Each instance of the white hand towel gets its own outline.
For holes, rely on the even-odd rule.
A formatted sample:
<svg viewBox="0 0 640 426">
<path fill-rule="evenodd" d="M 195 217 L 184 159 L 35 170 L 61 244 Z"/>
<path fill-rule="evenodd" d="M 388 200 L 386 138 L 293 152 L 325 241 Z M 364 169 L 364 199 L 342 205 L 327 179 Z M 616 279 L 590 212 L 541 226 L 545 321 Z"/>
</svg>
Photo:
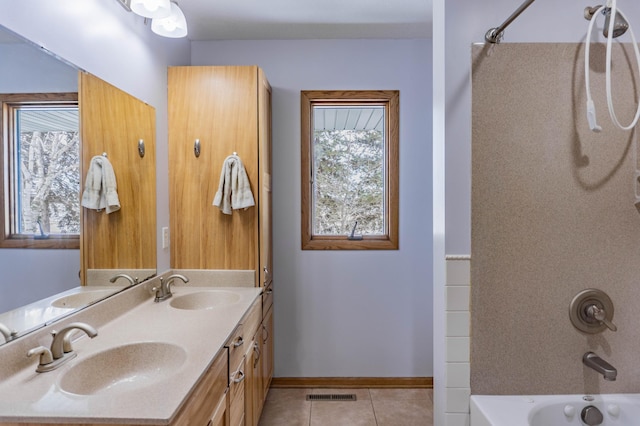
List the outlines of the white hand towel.
<svg viewBox="0 0 640 426">
<path fill-rule="evenodd" d="M 106 157 L 102 156 L 94 156 L 90 163 L 85 182 L 85 188 L 82 197 L 81 205 L 90 209 L 99 210 L 106 209 L 107 214 L 114 212 L 120 209 L 120 205 L 117 190 L 117 186 L 115 174 L 112 165 Z"/>
<path fill-rule="evenodd" d="M 245 209 L 255 205 L 255 201 L 250 188 L 250 183 L 243 164 L 240 158 L 236 155 L 231 155 L 226 158 L 223 164 L 220 177 L 219 187 L 212 204 L 220 209 L 225 214 L 232 215 L 232 210 Z"/>
</svg>

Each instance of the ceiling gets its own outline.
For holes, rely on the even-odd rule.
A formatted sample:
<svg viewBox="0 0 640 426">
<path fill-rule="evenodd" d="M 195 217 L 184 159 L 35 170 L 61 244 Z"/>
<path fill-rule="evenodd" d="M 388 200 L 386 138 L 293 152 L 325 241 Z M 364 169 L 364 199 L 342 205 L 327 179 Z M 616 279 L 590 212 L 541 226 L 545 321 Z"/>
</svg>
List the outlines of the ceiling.
<svg viewBox="0 0 640 426">
<path fill-rule="evenodd" d="M 187 19 L 189 33 L 188 38 L 192 40 L 249 40 L 272 39 L 320 39 L 343 38 L 431 38 L 432 0 L 179 0 L 178 2 Z"/>
</svg>

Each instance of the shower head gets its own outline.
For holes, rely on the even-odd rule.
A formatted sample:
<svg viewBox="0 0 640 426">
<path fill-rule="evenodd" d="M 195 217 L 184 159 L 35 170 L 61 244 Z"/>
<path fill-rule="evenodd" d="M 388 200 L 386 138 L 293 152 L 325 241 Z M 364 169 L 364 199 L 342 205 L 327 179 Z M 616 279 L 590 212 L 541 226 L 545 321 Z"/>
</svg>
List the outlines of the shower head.
<svg viewBox="0 0 640 426">
<path fill-rule="evenodd" d="M 614 21 L 612 37 L 616 38 L 622 35 L 626 32 L 629 27 L 629 25 L 625 18 L 619 13 L 616 13 Z M 611 15 L 611 9 L 606 7 L 603 12 L 605 15 L 605 23 L 603 31 L 603 34 L 605 38 L 609 37 L 609 31 Z"/>
<path fill-rule="evenodd" d="M 611 15 L 611 8 L 602 6 L 595 6 L 593 7 L 586 7 L 584 10 L 584 16 L 586 20 L 591 20 L 598 10 L 602 9 L 602 13 L 605 17 L 605 22 L 603 30 L 603 34 L 605 38 L 609 38 L 608 37 Z M 625 33 L 629 27 L 629 25 L 627 21 L 620 13 L 616 13 L 613 30 L 613 38 L 617 38 Z"/>
</svg>

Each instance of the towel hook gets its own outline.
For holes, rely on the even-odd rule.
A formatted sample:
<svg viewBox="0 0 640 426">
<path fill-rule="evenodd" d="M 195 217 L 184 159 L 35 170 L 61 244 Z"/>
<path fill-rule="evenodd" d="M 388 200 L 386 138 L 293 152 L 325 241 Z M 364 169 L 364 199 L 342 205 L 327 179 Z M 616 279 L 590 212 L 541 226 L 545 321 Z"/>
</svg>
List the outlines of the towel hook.
<svg viewBox="0 0 640 426">
<path fill-rule="evenodd" d="M 103 152 L 102 155 L 103 157 L 108 158 L 108 156 L 106 152 Z"/>
<path fill-rule="evenodd" d="M 196 139 L 194 143 L 194 153 L 196 158 L 198 158 L 200 155 L 201 151 L 201 147 L 200 140 L 198 139 Z"/>
<path fill-rule="evenodd" d="M 143 139 L 139 139 L 138 144 L 138 151 L 140 158 L 143 158 L 145 155 L 145 146 L 144 141 Z"/>
</svg>

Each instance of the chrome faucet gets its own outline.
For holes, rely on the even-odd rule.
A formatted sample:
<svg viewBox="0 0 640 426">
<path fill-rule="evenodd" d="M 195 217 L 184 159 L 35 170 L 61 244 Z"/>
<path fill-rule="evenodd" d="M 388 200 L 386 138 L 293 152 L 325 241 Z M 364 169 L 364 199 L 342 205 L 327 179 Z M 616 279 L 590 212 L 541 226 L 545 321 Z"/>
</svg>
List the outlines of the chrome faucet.
<svg viewBox="0 0 640 426">
<path fill-rule="evenodd" d="M 71 359 L 77 356 L 72 347 L 71 340 L 71 335 L 73 330 L 78 329 L 83 331 L 91 338 L 97 337 L 97 330 L 88 324 L 76 322 L 68 325 L 59 332 L 52 332 L 53 338 L 50 349 L 40 346 L 32 349 L 28 351 L 27 356 L 40 355 L 40 361 L 36 371 L 39 372 L 46 372 L 54 370 Z"/>
<path fill-rule="evenodd" d="M 608 381 L 615 381 L 617 376 L 617 371 L 614 367 L 594 353 L 592 352 L 586 352 L 583 357 L 583 364 L 599 373 L 603 375 L 604 379 Z"/>
<path fill-rule="evenodd" d="M 17 331 L 9 329 L 8 327 L 1 323 L 0 324 L 0 332 L 4 337 L 5 341 L 8 342 L 14 339 L 17 335 Z"/>
<path fill-rule="evenodd" d="M 185 283 L 189 283 L 189 279 L 183 275 L 178 274 L 174 274 L 164 279 L 160 276 L 160 287 L 154 287 L 152 290 L 156 292 L 154 302 L 160 302 L 172 297 L 171 286 L 173 280 L 177 278 L 181 280 Z"/>
<path fill-rule="evenodd" d="M 123 273 L 119 273 L 110 278 L 109 281 L 114 284 L 116 280 L 120 278 L 124 278 L 129 281 L 130 285 L 134 285 L 138 283 L 138 278 L 136 277 L 134 278 L 127 274 Z"/>
</svg>

